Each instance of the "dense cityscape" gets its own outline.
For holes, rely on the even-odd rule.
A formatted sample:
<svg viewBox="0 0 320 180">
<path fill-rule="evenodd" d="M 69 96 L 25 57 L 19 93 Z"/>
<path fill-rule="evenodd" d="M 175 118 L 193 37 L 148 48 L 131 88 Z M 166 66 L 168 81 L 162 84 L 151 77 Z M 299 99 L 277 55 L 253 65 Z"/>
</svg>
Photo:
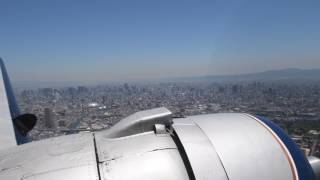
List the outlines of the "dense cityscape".
<svg viewBox="0 0 320 180">
<path fill-rule="evenodd" d="M 266 116 L 286 130 L 303 151 L 307 155 L 312 155 L 320 157 L 320 83 L 314 83 L 305 84 L 266 82 L 220 83 L 207 82 L 186 83 L 181 83 L 119 84 L 92 86 L 84 86 L 60 88 L 48 88 L 16 90 L 16 94 L 19 105 L 22 111 L 35 114 L 38 118 L 38 122 L 35 128 L 30 134 L 33 140 L 38 140 L 54 136 L 75 133 L 82 131 L 95 131 L 109 128 L 123 118 L 137 111 L 149 109 L 163 106 L 172 111 L 175 117 L 182 117 L 192 115 L 223 112 L 244 112 Z"/>
</svg>

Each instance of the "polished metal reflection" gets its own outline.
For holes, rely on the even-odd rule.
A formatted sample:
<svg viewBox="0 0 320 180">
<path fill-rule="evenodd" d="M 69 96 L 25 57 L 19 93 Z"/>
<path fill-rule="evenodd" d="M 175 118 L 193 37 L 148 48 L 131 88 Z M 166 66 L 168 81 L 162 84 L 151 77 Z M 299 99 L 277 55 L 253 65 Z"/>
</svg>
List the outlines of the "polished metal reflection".
<svg viewBox="0 0 320 180">
<path fill-rule="evenodd" d="M 308 160 L 317 178 L 317 180 L 320 180 L 320 159 L 316 157 L 312 156 L 310 156 L 309 155 Z"/>
</svg>

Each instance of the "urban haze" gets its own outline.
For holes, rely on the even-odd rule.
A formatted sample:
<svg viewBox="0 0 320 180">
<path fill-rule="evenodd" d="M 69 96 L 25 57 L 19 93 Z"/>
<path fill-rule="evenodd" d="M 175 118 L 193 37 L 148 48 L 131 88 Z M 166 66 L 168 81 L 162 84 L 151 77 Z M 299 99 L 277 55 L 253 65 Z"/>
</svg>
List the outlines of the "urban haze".
<svg viewBox="0 0 320 180">
<path fill-rule="evenodd" d="M 304 77 L 303 81 L 298 82 L 293 79 L 265 80 L 258 80 L 226 81 L 207 80 L 209 79 L 186 82 L 187 81 L 152 83 L 123 83 L 105 85 L 87 86 L 79 86 L 59 88 L 20 89 L 16 91 L 19 104 L 23 111 L 33 113 L 38 116 L 39 120 L 34 130 L 30 133 L 33 140 L 38 140 L 54 136 L 57 136 L 85 131 L 97 131 L 110 128 L 113 124 L 135 112 L 158 107 L 166 107 L 173 112 L 175 117 L 182 117 L 193 115 L 223 112 L 243 112 L 266 116 L 285 129 L 298 144 L 306 155 L 320 156 L 319 138 L 320 132 L 320 79 L 307 79 L 311 77 Z"/>
</svg>

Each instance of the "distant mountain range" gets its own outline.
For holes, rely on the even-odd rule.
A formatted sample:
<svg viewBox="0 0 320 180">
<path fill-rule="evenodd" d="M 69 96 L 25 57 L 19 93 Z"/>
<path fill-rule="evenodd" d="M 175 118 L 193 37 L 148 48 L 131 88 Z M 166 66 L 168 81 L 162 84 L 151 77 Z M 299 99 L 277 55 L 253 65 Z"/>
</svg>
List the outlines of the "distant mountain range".
<svg viewBox="0 0 320 180">
<path fill-rule="evenodd" d="M 142 83 L 141 82 L 200 82 L 233 82 L 254 81 L 271 82 L 275 81 L 282 82 L 291 82 L 302 83 L 315 82 L 320 82 L 320 69 L 302 69 L 292 68 L 290 69 L 274 70 L 256 73 L 252 73 L 235 75 L 213 75 L 194 77 L 169 78 L 156 81 L 149 80 L 145 81 L 141 80 L 136 82 Z M 82 85 L 88 85 L 109 84 L 107 83 L 100 82 L 100 83 L 95 82 L 91 83 L 71 82 L 46 82 L 21 81 L 17 82 L 13 82 L 13 86 L 16 88 L 33 88 L 56 87 L 66 87 Z"/>
<path fill-rule="evenodd" d="M 175 78 L 174 82 L 175 81 L 206 81 L 223 82 L 228 81 L 226 82 L 235 81 L 293 81 L 297 82 L 302 81 L 302 82 L 309 81 L 320 81 L 320 69 L 305 69 L 289 68 L 291 69 L 274 70 L 255 73 L 242 74 L 236 75 L 212 75 L 195 77 L 191 77 Z"/>
</svg>

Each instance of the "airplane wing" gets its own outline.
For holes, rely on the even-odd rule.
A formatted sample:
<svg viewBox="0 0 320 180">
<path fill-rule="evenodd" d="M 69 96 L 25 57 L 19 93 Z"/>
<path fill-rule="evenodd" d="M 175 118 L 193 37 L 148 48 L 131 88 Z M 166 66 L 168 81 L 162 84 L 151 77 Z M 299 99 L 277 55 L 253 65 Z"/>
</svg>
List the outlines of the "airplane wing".
<svg viewBox="0 0 320 180">
<path fill-rule="evenodd" d="M 166 108 L 160 108 L 143 112 L 139 112 L 129 117 L 116 127 L 117 131 L 113 130 L 110 134 L 108 130 L 94 133 L 83 133 L 52 138 L 44 140 L 32 142 L 0 151 L 0 179 L 7 180 L 108 180 L 188 180 L 189 178 L 187 169 L 186 169 L 178 147 L 168 132 L 160 126 L 161 131 L 153 132 L 153 123 L 169 122 L 171 114 Z"/>
</svg>

